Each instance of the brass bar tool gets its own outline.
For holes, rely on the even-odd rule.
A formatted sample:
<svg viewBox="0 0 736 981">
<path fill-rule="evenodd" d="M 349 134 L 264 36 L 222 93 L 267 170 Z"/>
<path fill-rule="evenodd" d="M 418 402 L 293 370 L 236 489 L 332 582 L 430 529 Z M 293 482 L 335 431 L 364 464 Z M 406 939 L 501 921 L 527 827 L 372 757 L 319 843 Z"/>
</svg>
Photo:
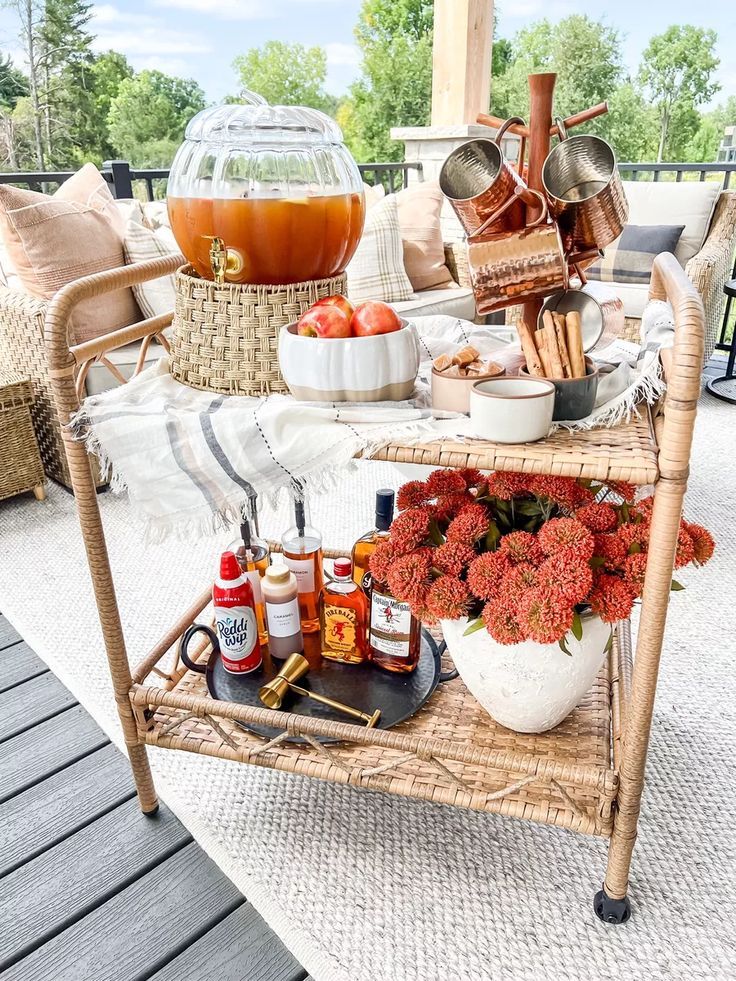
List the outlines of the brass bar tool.
<svg viewBox="0 0 736 981">
<path fill-rule="evenodd" d="M 309 661 L 302 655 L 294 652 L 284 663 L 277 676 L 258 690 L 259 699 L 270 709 L 280 709 L 284 698 L 290 689 L 298 694 L 308 697 L 337 711 L 364 722 L 367 728 L 375 727 L 381 716 L 380 709 L 376 709 L 371 715 L 339 701 L 303 688 L 295 683 L 309 672 Z"/>
</svg>

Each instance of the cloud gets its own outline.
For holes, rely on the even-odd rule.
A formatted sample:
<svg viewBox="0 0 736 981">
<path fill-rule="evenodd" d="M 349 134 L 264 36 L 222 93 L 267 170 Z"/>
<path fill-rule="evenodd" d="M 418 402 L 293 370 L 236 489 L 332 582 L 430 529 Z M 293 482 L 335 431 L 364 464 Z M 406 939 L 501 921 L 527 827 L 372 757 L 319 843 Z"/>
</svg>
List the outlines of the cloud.
<svg viewBox="0 0 736 981">
<path fill-rule="evenodd" d="M 93 43 L 94 49 L 98 51 L 114 50 L 119 51 L 134 60 L 136 56 L 159 55 L 207 54 L 212 52 L 213 48 L 209 42 L 196 39 L 190 35 L 170 31 L 164 32 L 156 28 L 150 28 L 142 31 L 124 30 L 98 33 Z"/>
<path fill-rule="evenodd" d="M 255 20 L 274 16 L 273 5 L 266 0 L 153 0 L 153 4 L 158 7 L 202 13 L 210 17 L 226 20 Z"/>
<path fill-rule="evenodd" d="M 359 65 L 361 61 L 361 53 L 359 49 L 356 45 L 339 42 L 333 42 L 324 44 L 328 65 L 337 66 L 350 66 L 354 67 Z"/>
</svg>

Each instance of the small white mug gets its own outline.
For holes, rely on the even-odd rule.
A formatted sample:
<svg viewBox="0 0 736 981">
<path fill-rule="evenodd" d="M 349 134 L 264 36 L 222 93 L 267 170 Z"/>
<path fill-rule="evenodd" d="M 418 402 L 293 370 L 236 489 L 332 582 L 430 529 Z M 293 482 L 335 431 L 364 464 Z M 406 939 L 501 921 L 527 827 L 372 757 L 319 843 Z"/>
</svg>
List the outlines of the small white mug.
<svg viewBox="0 0 736 981">
<path fill-rule="evenodd" d="M 512 444 L 537 441 L 547 436 L 551 427 L 555 398 L 555 386 L 548 379 L 514 376 L 506 376 L 475 382 L 470 395 L 470 415 L 475 436 L 496 442 Z"/>
</svg>

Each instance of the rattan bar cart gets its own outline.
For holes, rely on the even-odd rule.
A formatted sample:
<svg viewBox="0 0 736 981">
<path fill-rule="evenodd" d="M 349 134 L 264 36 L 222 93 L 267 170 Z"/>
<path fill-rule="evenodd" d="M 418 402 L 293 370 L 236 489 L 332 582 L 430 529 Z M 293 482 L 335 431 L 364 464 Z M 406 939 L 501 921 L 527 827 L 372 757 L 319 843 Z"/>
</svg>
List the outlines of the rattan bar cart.
<svg viewBox="0 0 736 981">
<path fill-rule="evenodd" d="M 632 655 L 629 622 L 619 623 L 608 661 L 583 703 L 556 729 L 541 735 L 519 735 L 493 723 L 458 679 L 442 685 L 419 713 L 393 730 L 379 730 L 219 701 L 209 698 L 202 675 L 187 670 L 176 659 L 174 669 L 163 670 L 164 658 L 210 601 L 207 589 L 133 669 L 128 659 L 89 456 L 65 427 L 64 440 L 123 732 L 143 813 L 154 814 L 158 805 L 145 748 L 151 745 L 237 761 L 370 789 L 541 822 L 611 839 L 604 887 L 595 898 L 595 911 L 604 922 L 621 923 L 629 918 L 628 879 L 644 783 L 645 765 L 680 515 L 686 484 L 703 355 L 704 317 L 701 299 L 672 255 L 660 255 L 653 266 L 651 296 L 670 299 L 675 313 L 675 345 L 668 362 L 668 390 L 661 410 L 616 428 L 571 435 L 559 433 L 542 443 L 512 447 L 477 441 L 446 441 L 419 447 L 391 445 L 375 456 L 390 461 L 558 474 L 656 484 L 649 556 L 635 659 Z M 110 333 L 103 338 L 70 347 L 66 330 L 73 307 L 81 300 L 172 272 L 175 260 L 159 259 L 80 280 L 59 291 L 46 318 L 46 343 L 57 408 L 64 425 L 80 404 L 74 381 L 87 362 L 120 345 L 159 334 L 171 318 L 159 318 Z M 277 727 L 281 735 L 268 741 L 244 731 L 235 721 Z M 338 745 L 321 745 L 319 736 L 340 740 Z M 289 736 L 302 736 L 300 745 L 287 741 Z M 207 656 L 204 646 L 193 656 Z"/>
</svg>

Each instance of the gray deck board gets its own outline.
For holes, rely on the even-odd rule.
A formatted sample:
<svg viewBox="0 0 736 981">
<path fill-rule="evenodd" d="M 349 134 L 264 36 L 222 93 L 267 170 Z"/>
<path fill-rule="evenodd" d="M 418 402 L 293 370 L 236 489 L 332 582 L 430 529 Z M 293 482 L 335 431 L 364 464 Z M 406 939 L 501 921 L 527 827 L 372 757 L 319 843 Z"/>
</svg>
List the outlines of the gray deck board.
<svg viewBox="0 0 736 981">
<path fill-rule="evenodd" d="M 6 618 L 0 615 L 0 650 L 10 645 L 18 642 L 22 639 L 20 635 Z"/>
<path fill-rule="evenodd" d="M 29 788 L 108 743 L 107 737 L 83 708 L 76 705 L 0 744 L 0 803 Z"/>
<path fill-rule="evenodd" d="M 145 978 L 179 953 L 187 937 L 198 937 L 244 902 L 241 895 L 196 844 L 192 843 L 181 850 L 28 956 L 4 972 L 3 981 L 126 981 Z"/>
<path fill-rule="evenodd" d="M 237 909 L 153 976 L 149 981 L 212 981 L 303 981 L 306 973 L 252 906 L 247 903 Z"/>
<path fill-rule="evenodd" d="M 108 745 L 0 805 L 0 874 L 8 873 L 131 797 L 134 793 L 126 760 L 112 745 Z"/>
<path fill-rule="evenodd" d="M 126 802 L 3 878 L 0 893 L 0 921 L 6 925 L 0 933 L 0 971 L 67 927 L 191 841 L 191 836 L 169 811 L 163 808 L 154 819 L 144 818 L 135 799 Z"/>
<path fill-rule="evenodd" d="M 47 672 L 48 668 L 23 640 L 15 644 L 0 650 L 0 694 L 24 682 Z"/>
<path fill-rule="evenodd" d="M 58 684 L 0 613 L 0 723 L 5 711 L 13 716 L 0 745 L 0 952 L 1 981 L 223 981 L 303 981 L 306 973 L 243 896 L 191 840 L 189 833 L 164 806 L 154 820 L 141 816 L 127 762 L 85 710 Z"/>
<path fill-rule="evenodd" d="M 16 686 L 0 695 L 0 742 L 24 731 L 49 718 L 75 703 L 74 697 L 52 673 L 48 672 Z"/>
</svg>

